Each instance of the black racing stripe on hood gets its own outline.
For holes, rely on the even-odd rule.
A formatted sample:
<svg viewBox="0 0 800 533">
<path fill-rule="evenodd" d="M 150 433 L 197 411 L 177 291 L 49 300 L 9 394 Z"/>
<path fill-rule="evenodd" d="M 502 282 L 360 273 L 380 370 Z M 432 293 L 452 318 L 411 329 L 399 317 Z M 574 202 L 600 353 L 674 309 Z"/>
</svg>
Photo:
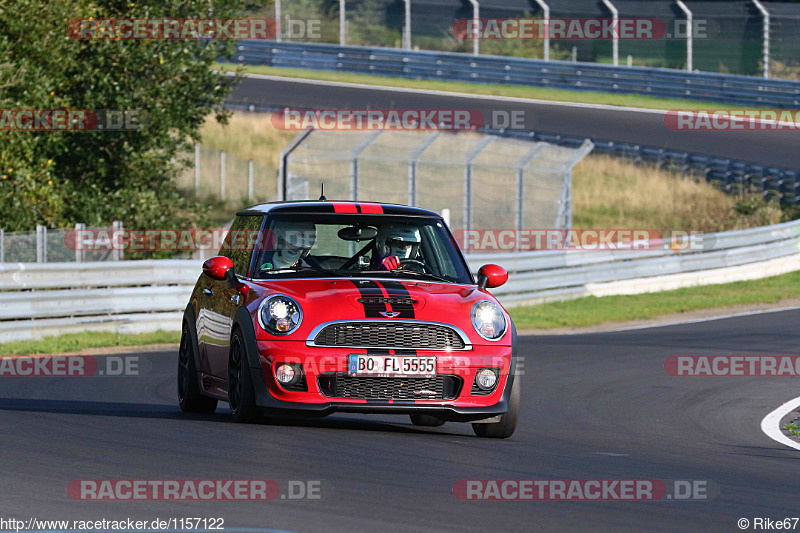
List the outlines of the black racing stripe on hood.
<svg viewBox="0 0 800 533">
<path fill-rule="evenodd" d="M 384 295 L 378 283 L 368 280 L 354 280 L 352 281 L 360 293 L 362 298 L 382 298 Z M 377 304 L 362 303 L 365 318 L 386 318 L 379 313 L 387 311 L 386 305 L 381 303 Z"/>
<path fill-rule="evenodd" d="M 389 296 L 411 299 L 410 293 L 404 285 L 398 281 L 388 280 L 382 280 L 380 283 L 386 291 Z M 400 312 L 397 318 L 415 319 L 415 311 L 412 304 L 408 303 L 403 303 L 401 304 L 392 304 L 392 311 Z"/>
</svg>

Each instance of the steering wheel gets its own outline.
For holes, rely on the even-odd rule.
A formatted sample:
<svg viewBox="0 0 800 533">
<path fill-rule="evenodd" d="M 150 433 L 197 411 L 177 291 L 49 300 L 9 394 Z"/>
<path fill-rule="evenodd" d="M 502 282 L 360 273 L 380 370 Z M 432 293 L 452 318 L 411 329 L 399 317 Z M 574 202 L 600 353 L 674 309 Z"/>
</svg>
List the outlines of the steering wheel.
<svg viewBox="0 0 800 533">
<path fill-rule="evenodd" d="M 399 261 L 401 265 L 411 265 L 419 267 L 421 272 L 429 274 L 433 274 L 429 267 L 422 261 L 415 259 L 405 258 L 407 259 L 400 259 Z"/>
</svg>

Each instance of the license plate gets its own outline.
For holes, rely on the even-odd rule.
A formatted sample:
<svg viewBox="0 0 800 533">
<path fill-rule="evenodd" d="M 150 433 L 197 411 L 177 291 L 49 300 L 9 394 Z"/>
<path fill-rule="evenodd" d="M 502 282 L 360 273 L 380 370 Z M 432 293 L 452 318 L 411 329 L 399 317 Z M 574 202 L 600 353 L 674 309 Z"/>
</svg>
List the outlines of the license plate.
<svg viewBox="0 0 800 533">
<path fill-rule="evenodd" d="M 350 354 L 348 358 L 348 375 L 354 376 L 408 377 L 412 376 L 431 377 L 436 375 L 436 356 L 405 356 L 361 354 Z"/>
</svg>

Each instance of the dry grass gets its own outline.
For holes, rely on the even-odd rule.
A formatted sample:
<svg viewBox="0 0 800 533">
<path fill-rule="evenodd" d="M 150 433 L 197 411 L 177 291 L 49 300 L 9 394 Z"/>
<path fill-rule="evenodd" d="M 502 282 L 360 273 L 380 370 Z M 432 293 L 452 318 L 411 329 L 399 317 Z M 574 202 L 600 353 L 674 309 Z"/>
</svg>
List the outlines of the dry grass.
<svg viewBox="0 0 800 533">
<path fill-rule="evenodd" d="M 782 220 L 782 212 L 777 205 L 767 204 L 758 197 L 742 198 L 719 191 L 705 182 L 683 177 L 647 166 L 636 166 L 631 163 L 605 156 L 591 156 L 580 162 L 573 171 L 573 227 L 578 228 L 631 228 L 654 229 L 661 231 L 678 230 L 709 232 L 729 230 L 777 223 Z M 752 214 L 741 214 L 736 206 L 743 200 L 752 205 Z"/>
<path fill-rule="evenodd" d="M 237 112 L 231 116 L 228 124 L 224 126 L 219 124 L 211 115 L 201 129 L 202 141 L 204 145 L 228 152 L 246 160 L 252 160 L 277 170 L 279 163 L 279 156 L 281 149 L 285 146 L 296 136 L 298 132 L 277 130 L 270 121 L 270 114 Z"/>
<path fill-rule="evenodd" d="M 756 197 L 744 199 L 749 204 L 750 210 L 736 209 L 742 198 L 727 194 L 693 178 L 683 178 L 672 173 L 603 156 L 592 156 L 586 158 L 575 167 L 573 181 L 573 227 L 578 228 L 617 228 L 652 229 L 664 232 L 675 230 L 711 232 L 773 224 L 782 221 L 782 213 L 778 205 L 768 205 Z M 251 159 L 270 168 L 270 172 L 277 173 L 280 151 L 298 132 L 278 130 L 272 125 L 269 114 L 247 113 L 236 112 L 231 118 L 228 125 L 222 126 L 211 117 L 202 128 L 203 145 L 226 151 L 243 159 Z"/>
</svg>

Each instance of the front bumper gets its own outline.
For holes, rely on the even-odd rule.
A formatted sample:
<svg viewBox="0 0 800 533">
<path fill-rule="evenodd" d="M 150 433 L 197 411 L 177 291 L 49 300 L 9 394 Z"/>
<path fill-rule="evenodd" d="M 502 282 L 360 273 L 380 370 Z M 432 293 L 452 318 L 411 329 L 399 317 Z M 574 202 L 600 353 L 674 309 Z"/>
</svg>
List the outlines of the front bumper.
<svg viewBox="0 0 800 533">
<path fill-rule="evenodd" d="M 336 412 L 398 414 L 429 414 L 444 420 L 466 422 L 490 418 L 507 412 L 511 386 L 514 380 L 515 356 L 514 346 L 490 345 L 474 345 L 472 350 L 447 352 L 437 351 L 418 351 L 417 355 L 437 355 L 437 376 L 453 376 L 461 382 L 454 399 L 418 399 L 414 400 L 346 398 L 335 398 L 326 395 L 320 387 L 319 376 L 347 375 L 347 355 L 355 353 L 367 353 L 365 349 L 317 347 L 309 347 L 302 341 L 253 341 L 258 359 L 251 361 L 251 370 L 256 396 L 256 403 L 274 415 L 301 416 L 324 416 Z M 305 392 L 287 390 L 278 384 L 274 377 L 273 368 L 280 363 L 302 363 L 307 387 Z M 472 387 L 476 371 L 481 368 L 499 368 L 499 382 L 491 393 L 481 395 L 473 394 Z M 513 341 L 516 336 L 512 328 Z"/>
</svg>

